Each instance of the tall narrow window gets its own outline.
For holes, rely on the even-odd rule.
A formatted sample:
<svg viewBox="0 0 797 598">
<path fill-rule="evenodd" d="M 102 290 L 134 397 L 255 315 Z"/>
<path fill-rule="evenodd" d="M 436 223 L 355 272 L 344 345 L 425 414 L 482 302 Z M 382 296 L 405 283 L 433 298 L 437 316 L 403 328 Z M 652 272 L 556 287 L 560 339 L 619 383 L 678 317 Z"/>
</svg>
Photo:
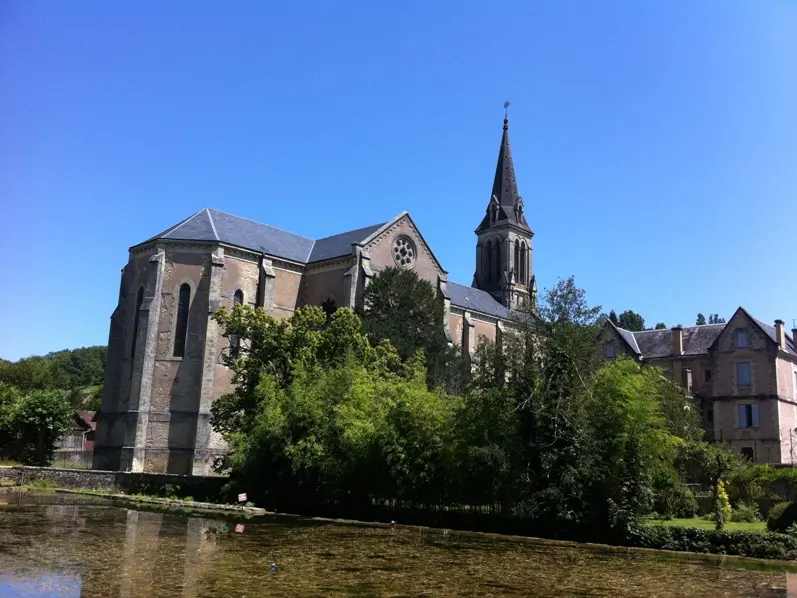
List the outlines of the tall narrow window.
<svg viewBox="0 0 797 598">
<path fill-rule="evenodd" d="M 524 241 L 521 244 L 520 258 L 521 264 L 521 283 L 525 284 L 527 283 L 528 265 L 528 257 L 527 248 Z"/>
<path fill-rule="evenodd" d="M 133 335 L 131 345 L 131 351 L 130 356 L 131 362 L 130 371 L 130 375 L 132 378 L 133 370 L 132 362 L 134 361 L 135 357 L 137 342 L 140 309 L 143 302 L 143 295 L 144 291 L 143 287 L 140 287 L 137 294 L 135 311 L 133 325 Z"/>
<path fill-rule="evenodd" d="M 187 331 L 187 327 L 189 311 L 191 290 L 190 285 L 183 283 L 179 289 L 178 307 L 175 331 L 174 350 L 173 355 L 176 357 L 183 357 L 185 354 Z"/>
<path fill-rule="evenodd" d="M 501 249 L 499 241 L 496 241 L 494 255 L 494 268 L 493 270 L 494 280 L 500 281 L 501 265 L 501 261 L 500 257 Z"/>
<path fill-rule="evenodd" d="M 486 244 L 485 255 L 485 269 L 486 281 L 488 282 L 492 281 L 492 271 L 493 257 L 492 255 L 493 251 L 492 242 L 488 240 Z"/>
<path fill-rule="evenodd" d="M 522 272 L 520 242 L 516 238 L 514 246 L 514 269 L 516 273 L 517 280 L 522 283 Z"/>
<path fill-rule="evenodd" d="M 237 357 L 239 352 L 240 342 L 240 338 L 236 335 L 230 335 L 229 338 L 231 353 L 232 357 Z M 243 305 L 244 298 L 242 290 L 238 289 L 234 294 L 233 299 L 233 306 L 238 305 Z"/>
</svg>

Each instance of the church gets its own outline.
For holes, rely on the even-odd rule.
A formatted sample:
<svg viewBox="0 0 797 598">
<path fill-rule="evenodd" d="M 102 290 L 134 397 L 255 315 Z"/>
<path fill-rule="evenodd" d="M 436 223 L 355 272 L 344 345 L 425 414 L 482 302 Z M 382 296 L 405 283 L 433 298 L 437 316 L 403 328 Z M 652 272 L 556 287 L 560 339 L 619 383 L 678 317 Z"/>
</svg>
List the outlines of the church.
<svg viewBox="0 0 797 598">
<path fill-rule="evenodd" d="M 532 263 L 532 237 L 517 186 L 509 138 L 508 121 L 505 116 L 494 181 L 483 219 L 476 229 L 476 257 L 474 277 L 470 286 L 452 282 L 407 211 L 385 222 L 315 240 L 211 208 L 201 210 L 164 231 L 130 248 L 126 265 L 122 269 L 118 304 L 111 317 L 103 399 L 97 422 L 93 469 L 202 475 L 212 474 L 213 458 L 225 452 L 224 440 L 210 427 L 210 408 L 215 399 L 233 390 L 231 373 L 221 360 L 230 343 L 211 316 L 220 307 L 240 303 L 258 307 L 277 317 L 288 317 L 301 305 L 319 305 L 330 311 L 340 307 L 363 310 L 363 293 L 370 280 L 386 267 L 409 269 L 432 284 L 444 304 L 444 327 L 450 342 L 460 346 L 463 352 L 471 355 L 482 338 L 496 340 L 510 321 L 512 310 L 537 292 Z"/>
</svg>

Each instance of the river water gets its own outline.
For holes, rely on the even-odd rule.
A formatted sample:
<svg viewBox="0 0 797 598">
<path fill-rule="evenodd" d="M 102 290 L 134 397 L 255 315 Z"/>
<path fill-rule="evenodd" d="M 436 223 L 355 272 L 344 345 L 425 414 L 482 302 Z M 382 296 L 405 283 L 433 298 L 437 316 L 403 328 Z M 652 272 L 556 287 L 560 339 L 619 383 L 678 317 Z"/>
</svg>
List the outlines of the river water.
<svg viewBox="0 0 797 598">
<path fill-rule="evenodd" d="M 0 598 L 200 597 L 435 596 L 656 597 L 797 597 L 797 570 L 773 563 L 662 552 L 604 548 L 510 537 L 418 528 L 335 524 L 283 518 L 238 518 L 184 515 L 121 507 L 100 499 L 60 494 L 0 493 Z"/>
</svg>

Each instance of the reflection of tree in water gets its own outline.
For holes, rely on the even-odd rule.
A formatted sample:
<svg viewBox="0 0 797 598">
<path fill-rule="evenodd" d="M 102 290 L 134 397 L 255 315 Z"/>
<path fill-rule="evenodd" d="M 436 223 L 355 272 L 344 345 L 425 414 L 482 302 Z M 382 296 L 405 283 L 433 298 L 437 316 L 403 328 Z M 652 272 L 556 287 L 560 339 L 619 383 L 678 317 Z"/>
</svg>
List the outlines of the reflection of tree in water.
<svg viewBox="0 0 797 598">
<path fill-rule="evenodd" d="M 94 506 L 60 509 L 48 507 L 44 498 L 41 505 L 0 506 L 0 596 L 4 579 L 38 579 L 43 573 L 50 576 L 49 584 L 63 578 L 64 593 L 51 594 L 69 596 L 69 581 L 82 576 L 82 598 L 157 597 L 316 596 L 357 595 L 522 596 L 534 593 L 551 597 L 581 595 L 623 597 L 651 595 L 684 598 L 716 595 L 719 587 L 724 596 L 796 597 L 794 575 L 740 567 L 737 561 L 717 557 L 595 548 L 498 536 L 419 528 L 341 525 L 286 518 L 250 519 L 191 517 L 155 511 Z M 244 523 L 245 533 L 234 533 L 235 523 Z M 277 562 L 277 572 L 269 570 L 271 561 Z"/>
</svg>

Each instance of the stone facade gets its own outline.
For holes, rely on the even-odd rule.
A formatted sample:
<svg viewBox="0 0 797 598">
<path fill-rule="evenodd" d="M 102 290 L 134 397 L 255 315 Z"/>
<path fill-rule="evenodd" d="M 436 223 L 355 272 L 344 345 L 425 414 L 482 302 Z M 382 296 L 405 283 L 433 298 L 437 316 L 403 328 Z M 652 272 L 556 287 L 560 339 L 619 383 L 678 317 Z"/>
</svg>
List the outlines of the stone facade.
<svg viewBox="0 0 797 598">
<path fill-rule="evenodd" d="M 778 320 L 772 326 L 757 320 L 741 306 L 727 323 L 673 329 L 632 332 L 621 329 L 608 322 L 603 326 L 602 339 L 606 358 L 622 353 L 638 361 L 660 366 L 675 380 L 679 381 L 699 403 L 707 439 L 724 443 L 757 463 L 791 464 L 797 461 L 797 364 L 796 329 L 787 334 L 782 321 Z"/>
<path fill-rule="evenodd" d="M 482 222 L 476 232 L 480 249 L 489 241 L 497 248 L 488 267 L 483 250 L 478 250 L 473 287 L 448 282 L 448 276 L 408 212 L 387 222 L 321 239 L 314 240 L 212 209 L 204 209 L 158 235 L 131 248 L 121 278 L 118 305 L 111 318 L 103 402 L 98 417 L 93 465 L 94 469 L 202 475 L 211 473 L 214 458 L 226 451 L 223 441 L 210 427 L 210 409 L 214 400 L 232 390 L 231 372 L 221 362 L 230 344 L 211 316 L 220 307 L 239 302 L 260 308 L 277 317 L 289 317 L 300 305 L 344 306 L 363 311 L 363 293 L 370 280 L 386 267 L 410 268 L 433 285 L 444 305 L 444 325 L 450 341 L 471 355 L 482 338 L 495 340 L 511 318 L 511 309 L 532 292 L 535 286 L 531 263 L 531 233 L 517 190 L 506 121 L 492 194 Z"/>
</svg>

